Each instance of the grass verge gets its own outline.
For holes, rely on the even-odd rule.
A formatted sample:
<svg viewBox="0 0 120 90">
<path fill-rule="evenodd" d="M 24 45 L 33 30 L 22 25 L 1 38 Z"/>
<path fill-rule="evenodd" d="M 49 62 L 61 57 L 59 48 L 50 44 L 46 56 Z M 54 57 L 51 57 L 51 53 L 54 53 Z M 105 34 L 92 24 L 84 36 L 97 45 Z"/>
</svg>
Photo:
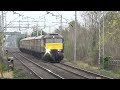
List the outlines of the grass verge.
<svg viewBox="0 0 120 90">
<path fill-rule="evenodd" d="M 88 63 L 84 63 L 83 61 L 78 60 L 75 62 L 71 61 L 67 61 L 64 63 L 69 64 L 70 64 L 80 68 L 84 69 L 97 73 L 110 77 L 114 78 L 115 79 L 120 79 L 120 70 L 105 70 L 100 68 L 96 66 L 90 65 Z"/>
</svg>

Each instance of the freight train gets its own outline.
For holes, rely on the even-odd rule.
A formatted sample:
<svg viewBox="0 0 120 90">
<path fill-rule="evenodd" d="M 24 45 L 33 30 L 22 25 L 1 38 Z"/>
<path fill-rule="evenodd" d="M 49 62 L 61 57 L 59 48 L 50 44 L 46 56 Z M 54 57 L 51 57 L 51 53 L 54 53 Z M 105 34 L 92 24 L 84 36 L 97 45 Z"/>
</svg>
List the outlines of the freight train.
<svg viewBox="0 0 120 90">
<path fill-rule="evenodd" d="M 51 34 L 43 35 L 36 37 L 31 37 L 25 38 L 20 40 L 20 46 L 19 48 L 21 52 L 24 52 L 40 58 L 43 60 L 49 60 L 51 62 L 55 62 L 59 63 L 62 59 L 63 61 L 64 55 L 64 40 L 63 38 L 60 34 L 54 33 Z"/>
</svg>

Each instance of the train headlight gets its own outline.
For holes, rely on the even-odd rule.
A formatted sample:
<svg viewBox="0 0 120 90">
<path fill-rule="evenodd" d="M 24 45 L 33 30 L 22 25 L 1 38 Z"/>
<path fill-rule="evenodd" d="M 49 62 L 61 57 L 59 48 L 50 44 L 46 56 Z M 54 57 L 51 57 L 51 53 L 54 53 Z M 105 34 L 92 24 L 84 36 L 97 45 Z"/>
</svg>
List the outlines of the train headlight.
<svg viewBox="0 0 120 90">
<path fill-rule="evenodd" d="M 59 48 L 58 51 L 61 51 Z"/>
<path fill-rule="evenodd" d="M 46 49 L 46 53 L 49 53 L 49 55 L 51 50 L 50 49 Z"/>
<path fill-rule="evenodd" d="M 50 49 L 46 49 L 46 51 L 44 55 L 44 56 L 48 53 L 50 55 L 51 55 L 50 52 L 51 50 Z"/>
</svg>

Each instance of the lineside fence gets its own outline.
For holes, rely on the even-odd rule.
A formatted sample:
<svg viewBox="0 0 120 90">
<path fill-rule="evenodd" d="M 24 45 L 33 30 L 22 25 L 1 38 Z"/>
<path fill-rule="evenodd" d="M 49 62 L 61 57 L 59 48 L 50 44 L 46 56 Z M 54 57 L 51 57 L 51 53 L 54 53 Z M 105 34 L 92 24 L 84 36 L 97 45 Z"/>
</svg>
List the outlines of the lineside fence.
<svg viewBox="0 0 120 90">
<path fill-rule="evenodd" d="M 101 57 L 101 68 L 103 68 L 107 70 L 119 70 L 120 68 L 120 60 L 112 60 L 111 57 L 105 57 L 103 60 Z"/>
<path fill-rule="evenodd" d="M 108 63 L 108 69 L 111 70 L 119 70 L 120 68 L 120 60 L 110 60 Z"/>
</svg>

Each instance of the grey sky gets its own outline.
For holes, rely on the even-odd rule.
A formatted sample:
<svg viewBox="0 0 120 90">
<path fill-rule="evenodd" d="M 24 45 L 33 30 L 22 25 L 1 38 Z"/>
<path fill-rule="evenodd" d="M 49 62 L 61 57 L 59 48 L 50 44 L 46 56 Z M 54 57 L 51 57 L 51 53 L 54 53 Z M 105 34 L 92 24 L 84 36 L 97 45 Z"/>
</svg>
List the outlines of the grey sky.
<svg viewBox="0 0 120 90">
<path fill-rule="evenodd" d="M 28 17 L 32 17 L 30 18 L 28 18 L 28 20 L 31 21 L 34 19 L 30 19 L 33 18 L 37 21 L 39 21 L 37 20 L 41 21 L 45 20 L 40 18 L 43 18 L 45 15 L 46 22 L 46 26 L 48 26 L 52 27 L 50 29 L 51 32 L 55 30 L 56 27 L 57 29 L 60 25 L 60 23 L 51 23 L 54 22 L 60 22 L 60 18 L 55 19 L 57 18 L 56 17 L 51 15 L 52 14 L 46 14 L 46 11 L 15 11 L 15 12 L 20 14 L 23 15 L 24 15 L 22 19 L 22 17 L 18 18 L 16 17 L 20 17 L 19 16 L 18 14 L 13 14 L 12 10 L 11 12 L 9 12 L 11 11 L 7 12 L 6 16 L 7 24 L 8 24 L 16 18 L 17 18 L 15 21 L 20 21 L 18 20 L 22 21 L 26 21 L 27 19 L 27 18 L 24 18 L 28 16 Z M 55 15 L 59 15 L 59 14 L 63 16 L 63 22 L 66 22 L 65 18 L 66 20 L 67 18 L 67 22 L 71 22 L 70 21 L 74 20 L 75 16 L 75 12 L 73 11 L 49 11 L 49 12 L 54 14 Z M 79 11 L 78 13 L 77 11 L 77 18 L 80 23 L 81 23 L 83 22 L 81 17 L 80 16 L 82 12 L 83 11 Z M 21 28 L 21 31 L 25 31 L 31 32 L 31 29 L 25 29 L 27 30 L 23 29 L 23 30 Z M 9 31 L 18 31 L 18 29 L 6 29 Z M 68 23 L 63 23 L 63 28 L 66 27 L 67 27 Z M 43 29 L 44 31 L 49 32 L 49 28 L 47 27 L 44 29 Z M 38 25 L 43 26 L 45 24 L 42 22 L 37 23 L 40 24 Z M 13 22 L 11 25 L 16 24 L 18 27 L 19 23 L 17 23 Z M 36 23 L 30 23 L 32 24 L 31 26 L 35 25 Z M 28 23 L 24 23 L 22 24 L 26 24 Z M 42 28 L 44 27 L 40 27 Z"/>
</svg>

